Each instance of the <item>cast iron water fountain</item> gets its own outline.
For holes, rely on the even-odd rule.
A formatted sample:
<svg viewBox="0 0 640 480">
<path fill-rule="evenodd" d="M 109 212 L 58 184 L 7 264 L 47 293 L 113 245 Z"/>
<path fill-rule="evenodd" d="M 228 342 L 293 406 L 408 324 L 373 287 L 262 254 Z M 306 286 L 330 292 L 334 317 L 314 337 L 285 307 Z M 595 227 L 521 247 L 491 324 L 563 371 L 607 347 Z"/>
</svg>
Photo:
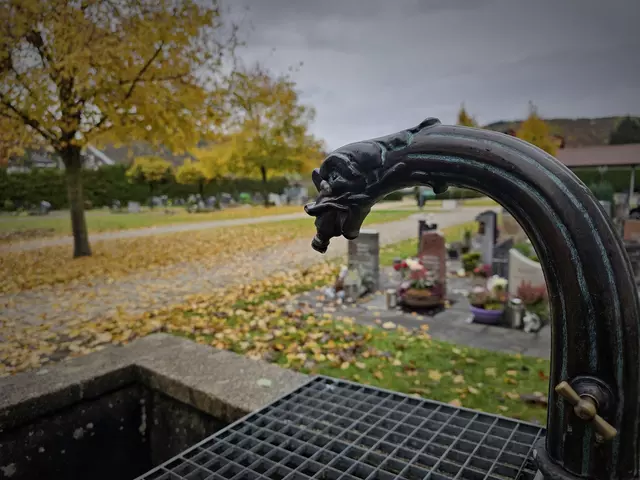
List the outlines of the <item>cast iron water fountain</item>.
<svg viewBox="0 0 640 480">
<path fill-rule="evenodd" d="M 141 477 L 145 480 L 192 479 L 289 479 L 570 480 L 574 479 L 613 480 L 639 479 L 640 361 L 639 337 L 640 305 L 627 254 L 605 211 L 583 183 L 559 162 L 542 151 L 511 136 L 483 130 L 440 125 L 437 119 L 427 119 L 416 127 L 389 136 L 347 145 L 330 154 L 312 177 L 320 193 L 317 200 L 304 208 L 317 219 L 313 248 L 325 253 L 332 237 L 355 238 L 374 203 L 397 189 L 418 185 L 430 185 L 439 193 L 451 184 L 477 189 L 499 201 L 520 223 L 532 241 L 543 266 L 551 304 L 552 346 L 547 431 L 535 425 L 326 377 L 314 377 L 307 384 L 197 444 Z"/>
<path fill-rule="evenodd" d="M 373 204 L 394 190 L 417 185 L 431 185 L 436 193 L 445 191 L 448 184 L 470 187 L 485 193 L 498 201 L 519 221 L 531 240 L 541 260 L 550 295 L 552 322 L 552 349 L 548 420 L 545 440 L 536 448 L 537 464 L 545 479 L 584 477 L 605 480 L 638 478 L 640 393 L 638 389 L 640 367 L 638 327 L 640 318 L 637 290 L 625 249 L 606 213 L 584 184 L 564 166 L 540 149 L 507 135 L 481 130 L 441 125 L 437 119 L 429 118 L 416 127 L 384 137 L 348 145 L 331 153 L 313 174 L 313 180 L 320 193 L 315 203 L 306 206 L 307 213 L 316 217 L 317 233 L 312 243 L 314 249 L 325 253 L 332 237 L 355 238 Z"/>
</svg>

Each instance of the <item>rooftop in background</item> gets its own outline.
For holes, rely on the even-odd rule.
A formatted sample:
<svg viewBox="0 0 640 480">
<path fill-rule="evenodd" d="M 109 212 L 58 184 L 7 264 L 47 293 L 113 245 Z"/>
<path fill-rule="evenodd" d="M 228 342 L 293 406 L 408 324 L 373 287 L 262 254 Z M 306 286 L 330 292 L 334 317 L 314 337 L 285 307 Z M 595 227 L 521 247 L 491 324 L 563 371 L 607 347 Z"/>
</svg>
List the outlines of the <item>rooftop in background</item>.
<svg viewBox="0 0 640 480">
<path fill-rule="evenodd" d="M 615 128 L 621 117 L 601 117 L 599 118 L 579 118 L 575 119 L 561 118 L 544 118 L 545 122 L 549 125 L 552 133 L 560 135 L 565 139 L 566 144 L 566 148 L 577 148 L 593 146 L 599 146 L 608 144 L 610 132 Z M 492 130 L 504 132 L 510 129 L 517 129 L 523 121 L 519 120 L 517 121 L 502 121 L 494 122 L 483 127 Z"/>
<path fill-rule="evenodd" d="M 640 143 L 636 144 L 612 145 L 593 146 L 559 149 L 556 153 L 556 158 L 569 168 L 606 166 L 611 167 L 619 167 L 636 165 L 640 165 Z"/>
</svg>

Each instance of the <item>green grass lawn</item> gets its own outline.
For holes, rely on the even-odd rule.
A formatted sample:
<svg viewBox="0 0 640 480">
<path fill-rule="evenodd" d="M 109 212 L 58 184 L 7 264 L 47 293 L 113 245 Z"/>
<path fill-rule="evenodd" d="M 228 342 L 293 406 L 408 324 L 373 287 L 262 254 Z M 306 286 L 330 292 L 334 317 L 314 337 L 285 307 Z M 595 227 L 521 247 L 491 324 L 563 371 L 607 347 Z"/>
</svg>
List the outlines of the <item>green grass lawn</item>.
<svg viewBox="0 0 640 480">
<path fill-rule="evenodd" d="M 418 252 L 418 242 L 417 238 L 412 238 L 404 241 L 382 247 L 380 250 L 380 264 L 384 266 L 392 265 L 395 258 L 400 258 L 415 257 Z M 472 221 L 441 229 L 447 243 L 461 241 L 463 237 L 465 230 L 469 229 L 475 233 L 477 229 L 477 222 Z"/>
<path fill-rule="evenodd" d="M 465 206 L 485 206 L 489 207 L 494 206 L 500 206 L 497 202 L 492 199 L 488 197 L 479 197 L 481 198 L 466 199 L 461 202 Z"/>
<path fill-rule="evenodd" d="M 259 206 L 249 207 L 242 207 L 213 212 L 190 214 L 183 208 L 171 208 L 172 214 L 165 214 L 163 208 L 157 208 L 152 211 L 148 209 L 136 214 L 122 213 L 112 213 L 107 210 L 91 210 L 86 212 L 87 221 L 89 232 L 92 233 L 185 223 L 259 217 L 303 212 L 302 206 L 291 206 L 271 207 L 267 208 Z M 0 232 L 34 229 L 53 229 L 56 235 L 71 235 L 70 219 L 67 211 L 58 211 L 46 216 L 16 216 L 5 214 L 0 215 Z"/>
</svg>

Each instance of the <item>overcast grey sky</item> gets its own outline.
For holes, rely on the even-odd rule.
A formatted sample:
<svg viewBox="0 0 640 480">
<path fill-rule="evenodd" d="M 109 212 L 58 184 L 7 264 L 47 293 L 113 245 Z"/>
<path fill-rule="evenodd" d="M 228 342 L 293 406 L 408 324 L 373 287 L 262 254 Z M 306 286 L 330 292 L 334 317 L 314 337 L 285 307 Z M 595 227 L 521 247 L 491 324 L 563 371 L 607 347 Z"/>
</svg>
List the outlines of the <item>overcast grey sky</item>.
<svg viewBox="0 0 640 480">
<path fill-rule="evenodd" d="M 233 0 L 234 13 L 244 11 L 245 25 L 250 27 L 247 47 L 240 51 L 244 62 L 259 61 L 278 72 L 301 61 L 305 64 L 294 76 L 306 102 L 313 105 L 318 113 L 312 130 L 334 149 L 346 143 L 388 133 L 417 124 L 425 117 L 436 116 L 446 123 L 454 123 L 461 101 L 482 124 L 502 119 L 520 119 L 526 114 L 528 101 L 532 100 L 545 117 L 568 117 L 640 114 L 640 0 L 284 0 Z"/>
</svg>

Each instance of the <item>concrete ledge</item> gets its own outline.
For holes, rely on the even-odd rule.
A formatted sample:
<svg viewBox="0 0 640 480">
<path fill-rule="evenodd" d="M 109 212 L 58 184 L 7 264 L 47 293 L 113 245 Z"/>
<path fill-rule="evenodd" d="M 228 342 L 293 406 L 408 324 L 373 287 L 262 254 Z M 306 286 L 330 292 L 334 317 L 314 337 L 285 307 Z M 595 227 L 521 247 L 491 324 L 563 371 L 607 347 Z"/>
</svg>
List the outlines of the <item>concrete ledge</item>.
<svg viewBox="0 0 640 480">
<path fill-rule="evenodd" d="M 167 334 L 154 334 L 122 347 L 112 347 L 99 352 L 56 364 L 43 369 L 0 379 L 0 430 L 17 426 L 85 400 L 138 383 L 155 390 L 226 422 L 231 422 L 272 402 L 309 381 L 306 375 L 200 344 Z"/>
</svg>

